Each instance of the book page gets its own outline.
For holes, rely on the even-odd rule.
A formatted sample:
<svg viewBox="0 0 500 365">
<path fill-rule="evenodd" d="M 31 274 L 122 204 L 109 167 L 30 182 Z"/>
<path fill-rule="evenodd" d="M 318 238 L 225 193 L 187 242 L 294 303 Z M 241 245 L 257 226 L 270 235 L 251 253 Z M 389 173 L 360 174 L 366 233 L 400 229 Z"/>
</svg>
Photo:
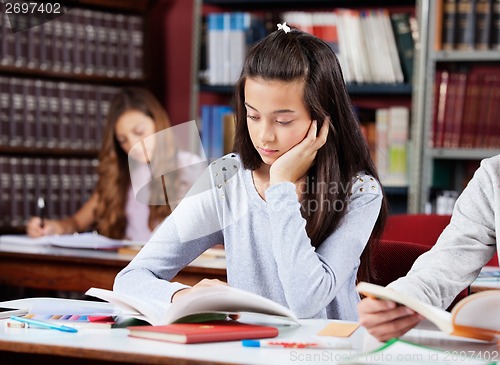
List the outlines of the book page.
<svg viewBox="0 0 500 365">
<path fill-rule="evenodd" d="M 455 306 L 452 311 L 454 323 L 459 325 L 494 330 L 500 333 L 500 290 L 487 290 L 489 291 L 480 292 L 466 297 Z"/>
<path fill-rule="evenodd" d="M 37 238 L 32 238 L 27 235 L 1 235 L 0 238 L 0 243 L 12 244 L 31 245 L 47 245 L 50 243 L 47 239 L 48 236 L 41 237 Z"/>
<path fill-rule="evenodd" d="M 52 235 L 35 238 L 30 237 L 26 235 L 4 235 L 0 236 L 0 243 L 6 243 L 26 245 L 49 245 L 68 248 L 99 249 L 111 249 L 121 247 L 132 244 L 130 241 L 118 240 L 109 238 L 96 233 L 86 232 L 86 233 L 62 235 Z M 138 242 L 133 242 L 135 244 L 145 244 Z"/>
<path fill-rule="evenodd" d="M 5 307 L 27 309 L 29 312 L 39 314 L 58 314 L 63 315 L 67 314 L 80 315 L 113 315 L 118 313 L 113 306 L 107 303 L 70 299 L 56 298 L 47 298 L 41 297 L 39 298 L 25 298 L 2 302 L 1 305 Z"/>
<path fill-rule="evenodd" d="M 446 333 L 451 333 L 453 327 L 452 325 L 451 314 L 442 309 L 423 302 L 419 300 L 402 294 L 392 289 L 369 283 L 361 282 L 356 287 L 359 292 L 367 296 L 373 297 L 385 300 L 390 300 L 403 305 L 407 306 L 431 321 L 442 331 Z"/>
<path fill-rule="evenodd" d="M 229 313 L 257 313 L 280 317 L 289 319 L 291 322 L 298 323 L 298 319 L 292 311 L 285 307 L 273 301 L 255 294 L 228 286 L 215 286 L 212 287 L 195 290 L 182 297 L 171 305 L 162 322 L 166 324 L 175 322 L 184 317 L 195 314 L 204 313 L 224 312 Z"/>
<path fill-rule="evenodd" d="M 145 301 L 138 298 L 120 294 L 116 292 L 109 290 L 97 288 L 91 288 L 84 294 L 99 298 L 112 304 L 117 308 L 121 309 L 121 315 L 127 315 L 139 319 L 144 320 L 153 325 L 159 325 L 164 324 L 161 319 L 164 315 L 165 312 L 171 304 L 167 302 L 160 302 L 152 300 Z"/>
</svg>

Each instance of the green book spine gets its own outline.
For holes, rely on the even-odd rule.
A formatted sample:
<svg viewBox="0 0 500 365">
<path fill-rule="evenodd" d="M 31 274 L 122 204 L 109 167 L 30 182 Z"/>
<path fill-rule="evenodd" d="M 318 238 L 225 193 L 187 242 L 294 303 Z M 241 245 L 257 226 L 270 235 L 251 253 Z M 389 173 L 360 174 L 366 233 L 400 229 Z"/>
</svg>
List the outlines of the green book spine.
<svg viewBox="0 0 500 365">
<path fill-rule="evenodd" d="M 405 82 L 410 83 L 412 82 L 413 74 L 414 45 L 413 36 L 412 38 L 410 23 L 409 14 L 405 13 L 393 13 L 390 17 L 395 36 L 396 43 L 401 64 L 405 80 Z"/>
</svg>

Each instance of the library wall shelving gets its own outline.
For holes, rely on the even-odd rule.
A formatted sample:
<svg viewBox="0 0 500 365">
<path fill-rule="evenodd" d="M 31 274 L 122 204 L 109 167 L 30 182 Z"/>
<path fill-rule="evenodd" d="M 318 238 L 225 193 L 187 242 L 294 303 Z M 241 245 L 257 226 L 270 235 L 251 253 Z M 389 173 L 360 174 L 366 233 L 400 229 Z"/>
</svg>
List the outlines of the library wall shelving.
<svg viewBox="0 0 500 365">
<path fill-rule="evenodd" d="M 417 15 L 419 22 L 421 47 L 416 54 L 412 125 L 413 147 L 409 193 L 408 211 L 414 213 L 441 211 L 437 196 L 451 194 L 452 200 L 461 192 L 479 165 L 480 160 L 500 153 L 500 132 L 496 118 L 500 111 L 500 46 L 499 41 L 500 21 L 500 2 L 488 0 L 469 1 L 433 0 L 422 0 L 417 2 Z"/>
<path fill-rule="evenodd" d="M 292 25 L 311 32 L 328 42 L 336 52 L 342 65 L 349 92 L 368 136 L 368 142 L 375 131 L 376 119 L 385 117 L 386 122 L 392 116 L 402 118 L 403 132 L 395 135 L 404 135 L 403 151 L 389 151 L 390 146 L 374 147 L 380 159 L 394 157 L 398 166 L 397 177 L 389 176 L 382 180 L 390 201 L 392 213 L 404 213 L 407 208 L 408 182 L 406 177 L 409 129 L 409 119 L 412 100 L 412 84 L 413 52 L 418 30 L 413 29 L 415 10 L 415 0 L 400 1 L 396 4 L 389 1 L 374 1 L 288 0 L 253 1 L 243 0 L 195 0 L 193 16 L 194 20 L 190 112 L 191 118 L 201 122 L 202 144 L 207 134 L 206 116 L 220 113 L 218 107 L 224 104 L 224 108 L 231 103 L 234 83 L 241 69 L 241 63 L 235 72 L 231 63 L 226 71 L 214 71 L 213 64 L 220 64 L 227 61 L 227 54 L 223 46 L 216 52 L 210 51 L 211 31 L 225 29 L 223 24 L 232 24 L 231 16 L 246 16 L 244 24 L 251 24 L 255 21 L 256 27 L 250 25 L 245 36 L 240 35 L 246 42 L 243 48 L 248 48 L 256 41 L 275 29 L 277 23 L 286 20 Z M 386 53 L 370 48 L 373 42 L 367 41 L 362 37 L 356 40 L 362 47 L 346 46 L 346 33 L 345 29 L 353 29 L 343 25 L 357 23 L 361 34 L 366 31 L 365 19 L 374 22 L 377 16 L 387 22 L 385 32 L 389 26 L 392 35 L 393 49 L 389 39 Z M 405 23 L 405 40 L 400 46 L 395 24 L 391 25 L 401 14 Z M 324 29 L 325 22 L 331 26 L 325 18 L 325 13 L 327 20 L 334 16 L 335 36 L 331 32 L 322 30 L 321 35 L 315 33 L 316 27 Z M 357 52 L 365 52 L 365 57 L 355 57 L 346 62 L 342 55 L 346 56 L 357 49 Z M 386 62 L 379 63 L 377 67 L 367 64 L 374 57 L 385 57 Z M 209 158 L 222 155 L 222 149 L 218 149 L 213 157 L 210 148 L 205 151 Z M 388 75 L 380 74 L 391 68 L 391 61 L 399 64 L 392 67 L 393 73 Z M 363 60 L 364 64 L 356 65 L 357 69 L 352 69 L 354 61 Z M 400 54 L 396 54 L 406 47 L 406 59 Z M 213 135 L 214 128 L 208 126 L 209 132 Z M 385 37 L 379 37 L 375 41 L 382 42 Z M 319 22 L 310 27 L 310 21 Z M 223 35 L 218 44 L 224 44 Z M 389 60 L 391 52 L 396 59 Z M 221 128 L 216 126 L 216 134 Z M 228 110 L 222 108 L 222 114 Z M 220 62 L 213 62 L 219 57 Z M 218 111 L 212 112 L 211 107 Z"/>
<path fill-rule="evenodd" d="M 146 26 L 145 17 L 150 2 L 133 0 L 111 1 L 81 0 L 74 6 L 62 10 L 63 14 L 48 21 L 41 14 L 31 15 L 7 14 L 6 4 L 0 3 L 0 212 L 0 233 L 22 232 L 28 217 L 38 214 L 37 205 L 38 196 L 45 199 L 47 218 L 56 219 L 71 215 L 86 201 L 92 192 L 97 179 L 96 168 L 106 114 L 111 100 L 120 87 L 127 85 L 145 86 L 149 77 L 145 65 L 148 61 L 145 38 Z"/>
</svg>

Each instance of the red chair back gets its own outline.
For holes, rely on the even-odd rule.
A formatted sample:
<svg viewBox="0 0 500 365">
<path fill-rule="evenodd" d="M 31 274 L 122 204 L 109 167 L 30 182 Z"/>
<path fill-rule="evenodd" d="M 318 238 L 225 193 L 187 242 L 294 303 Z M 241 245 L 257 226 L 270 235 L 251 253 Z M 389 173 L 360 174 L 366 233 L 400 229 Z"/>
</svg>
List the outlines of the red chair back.
<svg viewBox="0 0 500 365">
<path fill-rule="evenodd" d="M 428 215 L 422 214 L 402 214 L 400 215 L 390 215 L 387 220 L 385 228 L 381 238 L 385 240 L 412 242 L 417 242 L 420 244 L 432 247 L 436 242 L 445 227 L 450 223 L 451 215 L 442 215 L 432 214 Z M 499 266 L 497 254 L 486 264 L 490 266 Z"/>
<path fill-rule="evenodd" d="M 381 240 L 378 244 L 373 246 L 371 257 L 372 273 L 374 277 L 371 281 L 376 284 L 385 286 L 399 278 L 404 276 L 408 273 L 416 259 L 422 254 L 429 250 L 432 246 L 419 244 L 411 242 L 399 241 Z M 449 310 L 459 301 L 464 298 L 469 294 L 469 288 L 465 288 L 457 297 L 453 302 L 448 309 Z"/>
</svg>

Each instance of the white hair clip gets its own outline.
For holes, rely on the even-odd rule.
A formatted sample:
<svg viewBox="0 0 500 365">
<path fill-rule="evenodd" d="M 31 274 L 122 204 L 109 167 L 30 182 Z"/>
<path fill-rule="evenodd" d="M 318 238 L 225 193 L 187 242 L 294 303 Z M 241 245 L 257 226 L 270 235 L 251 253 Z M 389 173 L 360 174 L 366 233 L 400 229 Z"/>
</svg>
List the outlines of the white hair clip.
<svg viewBox="0 0 500 365">
<path fill-rule="evenodd" d="M 290 32 L 291 31 L 290 27 L 286 25 L 286 22 L 282 23 L 284 24 L 277 24 L 278 30 L 282 30 L 286 33 Z"/>
</svg>

